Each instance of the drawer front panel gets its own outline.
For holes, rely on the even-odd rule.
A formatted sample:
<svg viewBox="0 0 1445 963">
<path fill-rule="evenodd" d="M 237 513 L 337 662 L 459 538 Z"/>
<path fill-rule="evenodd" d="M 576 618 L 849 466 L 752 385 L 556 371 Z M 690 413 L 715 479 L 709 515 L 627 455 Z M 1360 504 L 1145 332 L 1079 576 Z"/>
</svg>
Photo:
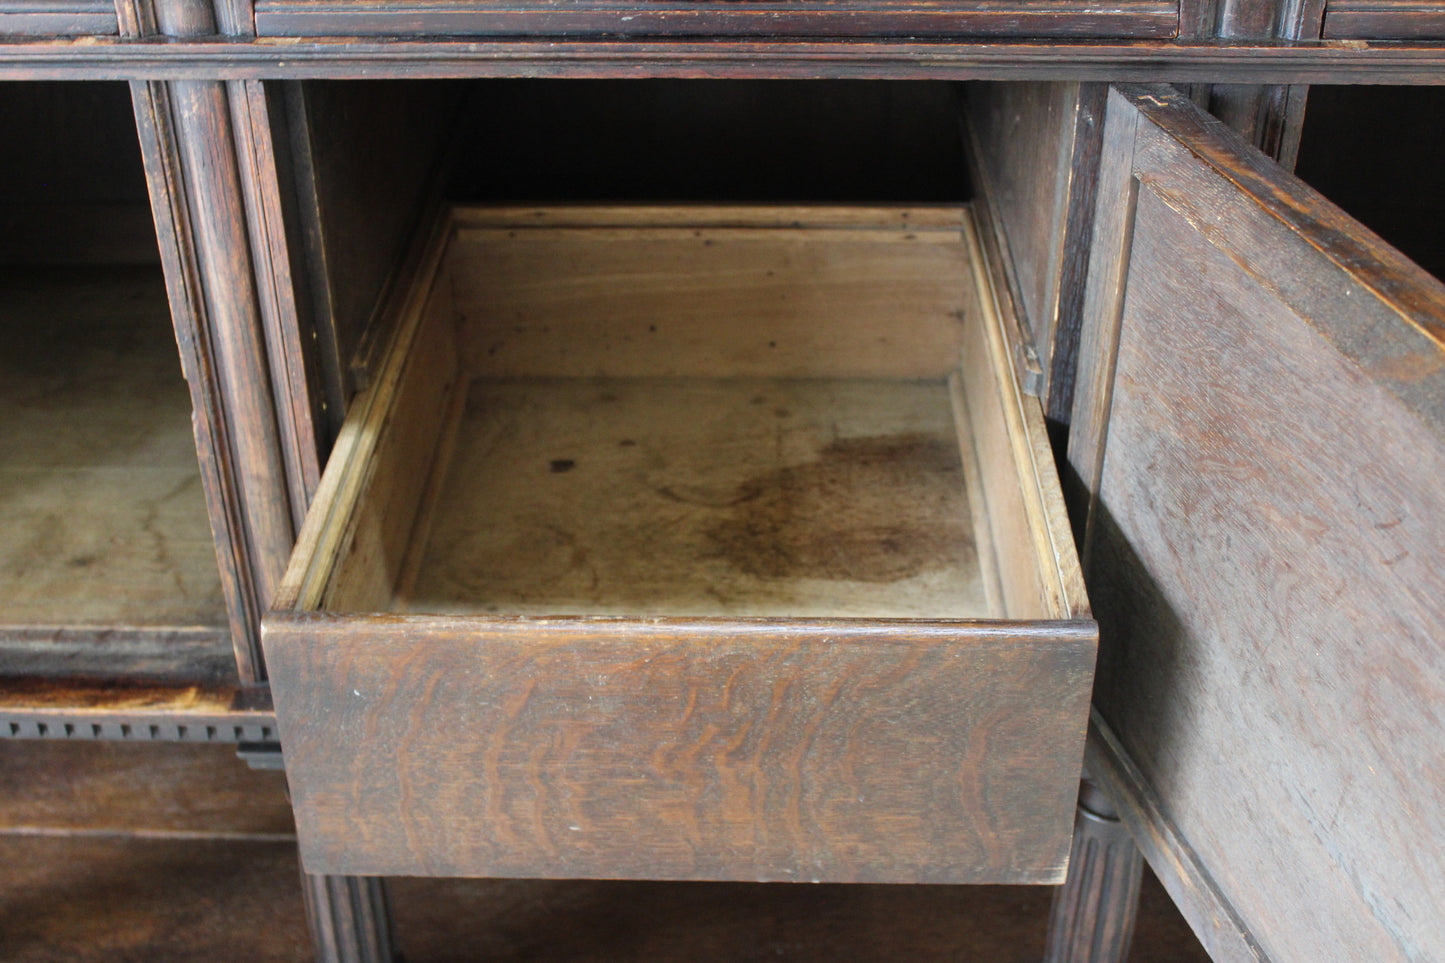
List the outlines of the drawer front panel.
<svg viewBox="0 0 1445 963">
<path fill-rule="evenodd" d="M 962 0 L 950 3 L 916 2 L 848 2 L 844 0 L 800 0 L 796 2 L 622 2 L 563 0 L 506 3 L 466 0 L 403 4 L 390 0 L 263 0 L 254 6 L 259 36 L 534 35 L 563 36 L 878 36 L 1171 38 L 1178 34 L 1179 10 L 1178 0 L 1110 0 L 1106 3 L 1066 0 L 1038 3 L 1027 0 Z"/>
<path fill-rule="evenodd" d="M 106 0 L 0 0 L 0 36 L 114 36 L 119 33 L 118 20 L 114 4 Z"/>
<path fill-rule="evenodd" d="M 312 873 L 700 879 L 1044 883 L 1062 879 L 1095 647 L 1093 622 L 1035 624 L 767 621 L 506 620 L 272 615 L 265 636 L 305 865 Z"/>
<path fill-rule="evenodd" d="M 1445 38 L 1445 4 L 1436 0 L 1338 0 L 1326 4 L 1323 31 L 1324 39 L 1343 39 L 1424 40 Z"/>
</svg>

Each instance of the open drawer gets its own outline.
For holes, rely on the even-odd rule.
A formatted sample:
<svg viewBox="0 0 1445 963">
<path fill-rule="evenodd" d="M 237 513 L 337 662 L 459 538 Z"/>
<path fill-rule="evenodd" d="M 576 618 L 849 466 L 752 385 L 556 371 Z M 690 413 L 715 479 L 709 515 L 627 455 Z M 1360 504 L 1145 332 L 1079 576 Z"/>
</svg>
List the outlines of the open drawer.
<svg viewBox="0 0 1445 963">
<path fill-rule="evenodd" d="M 348 416 L 263 634 L 305 866 L 312 874 L 1047 883 L 1061 880 L 1067 861 L 1096 645 L 1038 402 L 1020 392 L 972 218 L 967 208 L 455 208 L 420 255 L 385 358 Z"/>
</svg>

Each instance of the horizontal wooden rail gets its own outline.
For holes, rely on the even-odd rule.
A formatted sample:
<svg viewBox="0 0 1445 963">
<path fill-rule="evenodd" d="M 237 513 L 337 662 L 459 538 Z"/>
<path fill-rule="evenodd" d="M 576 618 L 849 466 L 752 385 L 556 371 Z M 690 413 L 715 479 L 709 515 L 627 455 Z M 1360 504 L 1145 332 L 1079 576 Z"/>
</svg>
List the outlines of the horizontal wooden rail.
<svg viewBox="0 0 1445 963">
<path fill-rule="evenodd" d="M 610 42 L 540 39 L 491 42 L 333 39 L 322 41 L 268 40 L 126 41 L 89 38 L 79 41 L 49 40 L 0 43 L 0 79 L 352 79 L 469 77 L 678 78 L 828 78 L 1093 80 L 1263 84 L 1327 83 L 1382 84 L 1445 84 L 1445 44 L 1343 41 L 1297 43 L 1083 42 L 1047 41 L 986 43 L 849 41 L 845 42 L 703 40 Z"/>
</svg>

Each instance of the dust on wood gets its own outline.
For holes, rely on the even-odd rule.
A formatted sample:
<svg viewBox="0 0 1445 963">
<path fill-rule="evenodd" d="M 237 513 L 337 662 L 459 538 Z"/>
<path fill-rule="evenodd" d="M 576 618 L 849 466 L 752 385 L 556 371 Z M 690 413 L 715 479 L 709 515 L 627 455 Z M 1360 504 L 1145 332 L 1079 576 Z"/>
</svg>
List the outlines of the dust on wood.
<svg viewBox="0 0 1445 963">
<path fill-rule="evenodd" d="M 189 398 L 181 372 L 161 276 L 154 268 L 70 268 L 0 273 L 0 626 L 224 626 L 226 615 L 191 428 Z"/>
<path fill-rule="evenodd" d="M 653 379 L 476 380 L 415 584 L 397 607 L 414 612 L 543 614 L 972 617 L 986 615 L 954 422 L 943 382 L 854 379 Z"/>
<path fill-rule="evenodd" d="M 894 582 L 947 566 L 956 548 L 970 541 L 961 517 L 936 526 L 914 513 L 901 512 L 896 519 L 858 520 L 837 528 L 836 519 L 851 519 L 858 498 L 863 497 L 885 504 L 902 504 L 907 498 L 938 505 L 956 501 L 963 484 L 957 448 L 943 439 L 915 434 L 841 439 L 824 447 L 817 459 L 802 465 L 782 467 L 747 481 L 738 488 L 732 516 L 706 530 L 719 555 L 743 573 L 760 578 L 812 578 L 883 583 Z"/>
</svg>

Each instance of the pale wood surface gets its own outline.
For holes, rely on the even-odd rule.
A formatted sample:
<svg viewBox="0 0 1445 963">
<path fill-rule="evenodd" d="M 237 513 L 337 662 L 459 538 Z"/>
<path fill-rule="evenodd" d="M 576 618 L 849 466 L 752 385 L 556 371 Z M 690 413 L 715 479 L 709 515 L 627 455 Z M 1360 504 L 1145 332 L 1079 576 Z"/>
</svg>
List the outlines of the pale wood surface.
<svg viewBox="0 0 1445 963">
<path fill-rule="evenodd" d="M 156 269 L 29 270 L 0 276 L 0 571 L 0 625 L 225 626 L 226 613 L 191 431 L 190 408 L 167 312 L 165 292 Z"/>
<path fill-rule="evenodd" d="M 1445 675 L 1440 580 L 1445 554 L 1445 288 L 1170 90 L 1154 88 L 1111 94 L 1111 168 L 1141 186 L 1111 195 L 1113 235 L 1101 250 L 1091 345 L 1117 344 L 1116 364 L 1091 369 L 1096 385 L 1078 399 L 1075 422 L 1108 417 L 1071 456 L 1096 495 L 1085 559 L 1104 637 L 1095 699 L 1103 717 L 1157 799 L 1157 812 L 1192 852 L 1264 956 L 1277 961 L 1427 959 L 1445 955 L 1438 895 L 1445 884 L 1445 856 L 1427 841 L 1445 838 L 1445 751 L 1438 710 Z M 1205 933 L 1218 905 L 1179 891 L 1180 902 Z"/>
<path fill-rule="evenodd" d="M 448 613 L 969 617 L 986 615 L 948 391 L 941 381 L 691 379 L 532 379 L 474 381 L 427 551 L 404 611 Z"/>
<path fill-rule="evenodd" d="M 685 375 L 745 377 L 944 377 L 957 363 L 963 315 L 971 295 L 958 209 L 852 208 L 638 208 L 564 209 L 550 216 L 522 211 L 512 225 L 470 226 L 480 215 L 464 213 L 449 258 L 468 371 L 506 377 Z"/>
</svg>

